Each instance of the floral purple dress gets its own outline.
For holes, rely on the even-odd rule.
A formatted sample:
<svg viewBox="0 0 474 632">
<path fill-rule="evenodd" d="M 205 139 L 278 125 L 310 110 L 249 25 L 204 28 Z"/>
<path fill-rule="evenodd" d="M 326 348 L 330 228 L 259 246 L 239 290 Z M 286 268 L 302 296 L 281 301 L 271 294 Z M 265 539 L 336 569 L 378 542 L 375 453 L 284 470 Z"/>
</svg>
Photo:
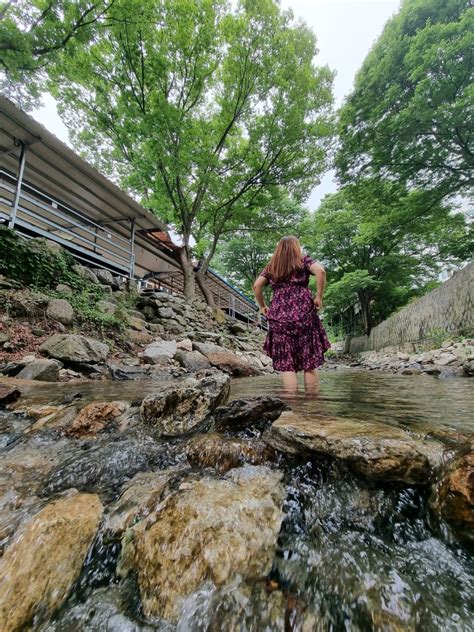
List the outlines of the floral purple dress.
<svg viewBox="0 0 474 632">
<path fill-rule="evenodd" d="M 303 265 L 302 269 L 295 271 L 289 279 L 283 282 L 274 282 L 269 274 L 264 270 L 260 274 L 268 279 L 273 292 L 273 296 L 267 316 L 269 329 L 264 346 L 264 352 L 272 358 L 274 369 L 278 371 L 292 371 L 313 370 L 324 363 L 324 354 L 330 347 L 326 333 L 317 313 L 314 303 L 312 294 L 308 286 L 310 274 L 309 268 L 314 262 L 310 257 L 306 256 L 302 259 Z"/>
</svg>

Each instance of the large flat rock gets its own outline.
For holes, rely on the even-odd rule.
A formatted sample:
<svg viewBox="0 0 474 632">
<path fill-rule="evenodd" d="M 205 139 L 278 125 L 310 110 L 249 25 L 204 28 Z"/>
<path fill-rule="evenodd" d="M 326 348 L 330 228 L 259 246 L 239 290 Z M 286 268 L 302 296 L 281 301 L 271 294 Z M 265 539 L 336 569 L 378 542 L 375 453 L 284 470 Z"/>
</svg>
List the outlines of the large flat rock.
<svg viewBox="0 0 474 632">
<path fill-rule="evenodd" d="M 442 445 L 433 441 L 423 441 L 413 438 L 402 429 L 386 424 L 339 418 L 324 418 L 299 415 L 292 412 L 283 412 L 276 422 L 264 432 L 263 438 L 269 445 L 283 452 L 294 454 L 309 452 L 343 461 L 356 473 L 370 479 L 380 481 L 398 481 L 410 484 L 426 484 L 430 482 L 432 470 L 441 463 Z"/>
</svg>

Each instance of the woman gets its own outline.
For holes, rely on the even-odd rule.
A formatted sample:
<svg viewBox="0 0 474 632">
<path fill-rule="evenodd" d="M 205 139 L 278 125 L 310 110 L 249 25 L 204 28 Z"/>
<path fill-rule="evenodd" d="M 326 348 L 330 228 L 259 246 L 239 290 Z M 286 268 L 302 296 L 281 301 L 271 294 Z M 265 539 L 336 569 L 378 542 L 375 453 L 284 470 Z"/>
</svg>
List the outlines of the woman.
<svg viewBox="0 0 474 632">
<path fill-rule="evenodd" d="M 270 261 L 258 277 L 253 286 L 260 313 L 267 317 L 269 329 L 264 346 L 265 353 L 272 358 L 275 370 L 283 372 L 283 383 L 286 388 L 293 389 L 297 387 L 296 373 L 303 370 L 306 388 L 315 388 L 317 383 L 316 369 L 324 362 L 324 353 L 331 347 L 316 310 L 321 309 L 325 284 L 325 272 L 323 267 L 307 256 L 302 256 L 301 247 L 296 237 L 286 236 L 281 239 Z M 263 287 L 269 283 L 273 291 L 273 297 L 269 308 L 265 303 L 263 296 Z M 308 285 L 310 274 L 316 275 L 317 293 L 314 299 Z"/>
</svg>

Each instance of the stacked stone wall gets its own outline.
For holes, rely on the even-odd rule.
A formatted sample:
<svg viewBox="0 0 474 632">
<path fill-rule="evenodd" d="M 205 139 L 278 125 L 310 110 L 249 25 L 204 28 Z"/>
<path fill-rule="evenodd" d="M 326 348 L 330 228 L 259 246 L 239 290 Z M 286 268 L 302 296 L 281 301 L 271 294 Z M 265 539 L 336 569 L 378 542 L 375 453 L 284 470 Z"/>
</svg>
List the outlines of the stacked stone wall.
<svg viewBox="0 0 474 632">
<path fill-rule="evenodd" d="M 374 327 L 369 336 L 360 336 L 346 339 L 345 352 L 350 353 L 359 353 L 372 350 L 376 351 L 389 348 L 407 351 L 415 351 L 426 346 L 430 346 L 433 342 L 443 336 L 470 335 L 474 334 L 474 262 L 455 273 L 451 278 L 429 293 L 406 306 L 378 325 Z"/>
</svg>

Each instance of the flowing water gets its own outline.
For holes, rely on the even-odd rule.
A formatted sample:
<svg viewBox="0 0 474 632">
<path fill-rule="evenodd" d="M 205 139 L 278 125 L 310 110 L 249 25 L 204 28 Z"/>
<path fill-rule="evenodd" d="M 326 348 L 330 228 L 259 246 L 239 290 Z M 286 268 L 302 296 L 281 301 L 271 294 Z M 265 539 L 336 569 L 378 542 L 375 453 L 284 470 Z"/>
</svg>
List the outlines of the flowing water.
<svg viewBox="0 0 474 632">
<path fill-rule="evenodd" d="M 117 578 L 118 542 L 109 542 L 101 529 L 66 603 L 50 621 L 37 622 L 35 629 L 51 632 L 104 631 L 112 632 L 187 631 L 319 631 L 454 631 L 469 632 L 474 630 L 474 563 L 467 548 L 457 540 L 447 525 L 435 519 L 429 510 L 427 490 L 399 484 L 378 485 L 358 479 L 328 460 L 302 457 L 282 457 L 270 467 L 281 469 L 286 493 L 283 521 L 271 572 L 266 581 L 235 582 L 218 589 L 209 581 L 186 600 L 178 623 L 143 617 L 135 583 Z M 439 379 L 427 376 L 397 376 L 350 370 L 322 372 L 318 391 L 306 395 L 301 384 L 298 393 L 283 392 L 278 376 L 239 379 L 232 382 L 231 399 L 270 394 L 284 398 L 294 411 L 317 420 L 325 417 L 364 420 L 400 426 L 416 437 L 435 436 L 447 447 L 469 439 L 474 429 L 474 395 L 470 379 Z M 123 399 L 138 401 L 161 386 L 150 382 L 104 383 L 32 387 L 23 397 L 17 411 L 33 405 L 83 405 L 91 401 Z M 47 450 L 56 463 L 95 451 L 102 459 L 119 459 L 108 451 L 106 458 L 99 444 L 89 447 L 88 441 L 77 441 L 74 448 L 48 430 L 26 437 L 27 420 L 20 414 L 2 412 L 0 422 L 3 455 L 13 454 L 15 450 L 29 458 L 37 450 Z M 150 461 L 138 464 L 134 470 L 182 467 L 185 462 L 179 440 L 159 445 L 166 450 L 156 457 L 151 439 L 141 436 L 137 444 L 122 442 L 120 464 L 139 446 Z M 114 501 L 123 483 L 118 467 L 114 469 L 114 485 L 104 485 L 101 495 L 105 504 Z M 37 505 L 25 502 L 21 520 L 37 510 Z M 51 497 L 61 489 L 50 483 L 42 494 Z M 94 471 L 99 487 L 101 473 Z M 8 511 L 1 522 L 8 522 Z"/>
</svg>

